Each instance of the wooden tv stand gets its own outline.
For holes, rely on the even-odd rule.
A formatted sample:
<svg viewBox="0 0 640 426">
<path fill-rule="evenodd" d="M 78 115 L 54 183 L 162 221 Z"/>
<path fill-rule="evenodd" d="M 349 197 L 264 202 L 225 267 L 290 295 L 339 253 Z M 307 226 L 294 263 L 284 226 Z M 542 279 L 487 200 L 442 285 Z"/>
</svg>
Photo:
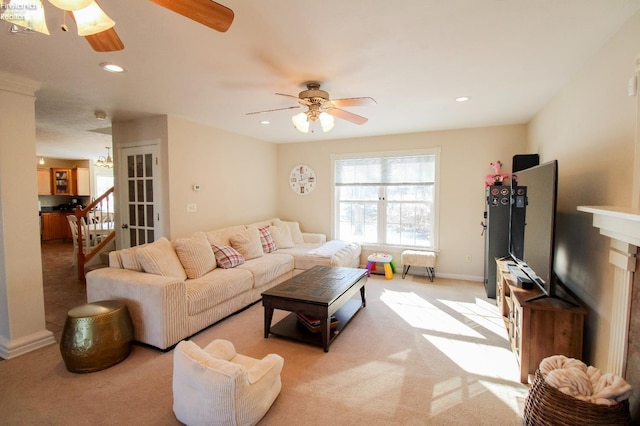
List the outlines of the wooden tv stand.
<svg viewBox="0 0 640 426">
<path fill-rule="evenodd" d="M 561 299 L 545 297 L 530 301 L 526 300 L 542 293 L 540 289 L 522 289 L 516 285 L 516 280 L 509 272 L 507 265 L 508 260 L 496 259 L 496 300 L 500 313 L 504 318 L 511 344 L 512 350 L 516 356 L 520 370 L 520 379 L 521 383 L 527 383 L 529 374 L 534 374 L 543 358 L 554 355 L 562 355 L 573 358 L 582 359 L 584 320 L 587 312 L 583 307 L 570 304 Z M 562 296 L 566 299 L 570 299 L 567 294 Z"/>
</svg>

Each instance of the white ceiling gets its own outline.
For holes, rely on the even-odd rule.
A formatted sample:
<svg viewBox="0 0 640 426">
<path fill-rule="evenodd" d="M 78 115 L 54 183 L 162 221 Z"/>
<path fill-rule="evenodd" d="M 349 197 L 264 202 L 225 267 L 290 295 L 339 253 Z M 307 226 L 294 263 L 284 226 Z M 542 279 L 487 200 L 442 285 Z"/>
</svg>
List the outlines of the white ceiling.
<svg viewBox="0 0 640 426">
<path fill-rule="evenodd" d="M 526 123 L 640 7 L 640 0 L 337 0 L 308 1 L 294 0 L 220 0 L 236 14 L 229 32 L 219 33 L 147 1 L 101 0 L 102 9 L 117 22 L 115 28 L 126 47 L 122 52 L 95 53 L 84 39 L 76 35 L 74 23 L 67 17 L 68 32 L 61 31 L 64 13 L 44 0 L 50 36 L 35 33 L 10 35 L 8 22 L 0 21 L 0 72 L 24 76 L 42 83 L 36 100 L 37 155 L 62 158 L 98 158 L 111 143 L 109 129 L 112 122 L 159 114 L 173 115 L 262 140 L 281 143 L 521 123 Z M 290 118 L 296 110 L 250 115 L 245 113 L 297 105 L 294 100 L 274 93 L 298 94 L 308 80 L 318 80 L 333 98 L 372 96 L 378 105 L 345 109 L 370 119 L 360 126 L 336 118 L 336 127 L 329 133 L 302 134 L 293 128 Z M 128 70 L 120 75 L 104 72 L 98 64 L 106 61 L 118 63 Z M 108 115 L 107 121 L 97 121 L 94 111 L 103 109 Z M 456 103 L 454 98 L 464 95 L 473 98 L 467 103 Z M 259 124 L 260 119 L 270 119 L 271 125 Z M 630 58 L 630 77 L 634 68 L 634 58 Z"/>
</svg>

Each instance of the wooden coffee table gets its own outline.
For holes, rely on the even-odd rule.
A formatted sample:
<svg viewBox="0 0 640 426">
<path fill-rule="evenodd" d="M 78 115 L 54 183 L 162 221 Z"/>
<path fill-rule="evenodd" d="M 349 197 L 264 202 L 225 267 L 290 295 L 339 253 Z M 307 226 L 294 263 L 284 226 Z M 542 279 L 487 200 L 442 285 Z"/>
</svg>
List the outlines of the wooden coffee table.
<svg viewBox="0 0 640 426">
<path fill-rule="evenodd" d="M 262 293 L 262 303 L 264 307 L 264 337 L 268 338 L 270 333 L 323 347 L 325 352 L 329 351 L 329 346 L 351 319 L 361 308 L 366 306 L 365 289 L 365 284 L 367 280 L 367 269 L 316 266 Z M 305 314 L 320 320 L 320 332 L 312 332 L 299 323 L 297 313 Z M 271 328 L 271 323 L 274 308 L 293 312 Z M 334 315 L 339 322 L 336 327 L 331 327 L 330 319 Z M 352 297 L 360 290 L 360 299 Z"/>
</svg>

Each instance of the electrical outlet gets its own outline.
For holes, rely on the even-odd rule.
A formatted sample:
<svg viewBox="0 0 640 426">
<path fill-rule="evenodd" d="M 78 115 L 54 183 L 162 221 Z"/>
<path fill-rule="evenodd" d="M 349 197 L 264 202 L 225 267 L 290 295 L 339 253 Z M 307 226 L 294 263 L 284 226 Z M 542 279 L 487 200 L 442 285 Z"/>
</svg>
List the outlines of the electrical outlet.
<svg viewBox="0 0 640 426">
<path fill-rule="evenodd" d="M 466 261 L 467 263 L 471 263 L 472 261 L 472 257 L 471 255 L 467 255 L 466 257 Z"/>
<path fill-rule="evenodd" d="M 193 203 L 189 203 L 188 205 L 187 203 L 187 212 L 192 213 L 198 212 L 197 211 L 197 204 Z"/>
</svg>

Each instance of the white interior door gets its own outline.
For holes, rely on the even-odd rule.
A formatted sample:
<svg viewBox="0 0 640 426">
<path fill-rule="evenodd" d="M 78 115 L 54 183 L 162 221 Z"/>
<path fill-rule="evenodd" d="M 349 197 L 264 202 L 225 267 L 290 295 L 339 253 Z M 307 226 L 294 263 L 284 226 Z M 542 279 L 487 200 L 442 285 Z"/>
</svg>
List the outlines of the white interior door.
<svg viewBox="0 0 640 426">
<path fill-rule="evenodd" d="M 121 247 L 125 248 L 155 241 L 162 233 L 160 217 L 160 208 L 161 204 L 159 187 L 160 177 L 159 154 L 160 150 L 159 145 L 147 145 L 138 147 L 122 148 L 121 163 L 118 169 L 121 177 L 119 186 L 123 196 L 119 196 L 120 203 L 121 231 Z"/>
</svg>

